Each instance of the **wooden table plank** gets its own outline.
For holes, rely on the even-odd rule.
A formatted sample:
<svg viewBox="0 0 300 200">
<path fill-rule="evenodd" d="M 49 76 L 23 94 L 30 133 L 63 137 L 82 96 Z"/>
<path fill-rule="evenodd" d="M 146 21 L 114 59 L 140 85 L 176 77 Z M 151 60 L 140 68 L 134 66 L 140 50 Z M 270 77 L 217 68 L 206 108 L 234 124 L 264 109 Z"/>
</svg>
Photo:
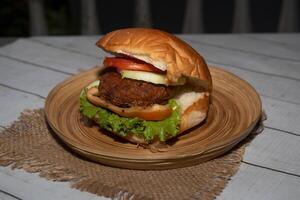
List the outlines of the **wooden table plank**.
<svg viewBox="0 0 300 200">
<path fill-rule="evenodd" d="M 70 187 L 70 183 L 66 182 L 57 182 L 49 181 L 43 178 L 40 178 L 37 174 L 27 173 L 22 170 L 17 170 L 19 169 L 12 170 L 7 167 L 0 167 L 0 189 L 5 191 L 21 199 L 26 200 L 55 200 L 53 199 L 62 200 L 104 200 L 108 198 L 106 198 L 97 196 L 93 194 L 77 190 Z"/>
<path fill-rule="evenodd" d="M 249 53 L 253 53 L 259 55 L 268 55 L 272 57 L 276 56 L 293 60 L 294 59 L 299 60 L 299 51 L 295 51 L 292 47 L 296 47 L 300 50 L 300 38 L 299 34 L 197 34 L 199 35 L 191 34 L 179 34 L 178 37 L 184 40 L 194 40 L 190 43 L 193 47 L 194 43 L 206 43 L 211 46 L 219 46 L 223 49 L 232 50 L 241 50 L 241 52 Z M 69 49 L 78 49 L 78 51 L 82 52 L 81 49 L 85 48 L 85 52 L 86 52 L 90 55 L 94 55 L 95 50 L 99 49 L 95 46 L 95 42 L 102 36 L 100 35 L 96 35 L 94 36 L 78 36 L 66 37 L 62 36 L 52 37 L 35 37 L 29 38 L 30 40 L 39 41 L 43 43 L 50 44 L 54 46 Z"/>
<path fill-rule="evenodd" d="M 300 37 L 298 33 L 284 33 L 278 34 L 274 33 L 276 34 L 246 34 L 243 36 L 248 37 L 253 39 L 257 39 L 257 40 L 262 42 L 263 41 L 266 43 L 271 43 L 289 48 L 292 50 L 300 50 L 300 42 L 299 37 Z"/>
<path fill-rule="evenodd" d="M 38 37 L 39 36 L 35 37 L 29 38 L 30 41 L 37 42 L 41 44 L 62 49 L 73 52 L 79 53 L 85 55 L 92 56 L 97 58 L 99 55 L 100 59 L 104 53 L 103 51 L 98 48 L 95 44 L 96 42 L 101 36 L 88 36 L 90 37 L 82 36 L 74 36 L 66 37 L 62 36 L 44 37 L 42 36 Z"/>
<path fill-rule="evenodd" d="M 263 108 L 265 110 L 267 117 L 267 119 L 264 123 L 266 126 L 286 131 L 299 135 L 300 135 L 300 114 L 299 116 L 300 110 L 300 105 L 298 104 L 293 104 L 286 102 L 275 100 L 273 98 L 263 97 L 262 96 Z"/>
<path fill-rule="evenodd" d="M 59 72 L 53 71 L 46 69 L 37 67 L 27 64 L 22 63 L 6 58 L 0 57 L 0 67 L 1 71 L 0 76 L 0 83 L 15 88 L 46 97 L 51 89 L 58 83 L 68 77 L 68 75 Z"/>
<path fill-rule="evenodd" d="M 288 173 L 298 175 L 300 178 L 300 158 L 299 154 L 300 150 L 300 136 L 293 135 L 271 129 L 265 128 L 262 134 L 259 134 L 250 144 L 246 149 L 245 157 L 244 155 L 243 159 L 244 161 L 250 163 L 257 165 L 263 166 L 271 169 L 275 169 L 279 171 L 283 171 Z"/>
<path fill-rule="evenodd" d="M 300 195 L 300 177 L 291 176 L 286 174 L 273 171 L 244 164 L 242 164 L 239 169 L 237 173 L 232 179 L 220 196 L 218 196 L 217 200 L 234 200 L 232 199 L 247 200 L 261 199 L 280 200 L 286 199 L 291 200 L 298 200 Z"/>
<path fill-rule="evenodd" d="M 39 108 L 44 106 L 44 100 L 38 97 L 22 92 L 14 90 L 4 87 L 0 85 L 0 120 L 0 126 L 6 126 L 18 118 L 20 113 L 25 109 L 30 109 Z"/>
<path fill-rule="evenodd" d="M 198 43 L 192 40 L 188 40 L 196 50 L 202 54 L 206 59 L 209 62 L 219 63 L 225 65 L 229 65 L 237 68 L 248 69 L 248 70 L 277 75 L 282 77 L 286 77 L 295 79 L 300 80 L 299 77 L 300 71 L 299 67 L 300 61 L 300 52 L 297 53 L 299 60 L 283 60 L 279 58 L 275 59 L 271 57 L 261 55 L 257 55 L 250 53 L 246 53 L 239 50 L 233 50 L 212 46 L 199 42 Z"/>
<path fill-rule="evenodd" d="M 0 199 L 3 200 L 21 200 L 21 199 L 10 194 L 0 189 Z"/>
<path fill-rule="evenodd" d="M 300 86 L 300 81 L 293 80 L 285 78 L 273 76 L 266 74 L 259 73 L 233 67 L 231 67 L 227 65 L 221 65 L 217 63 L 210 63 L 210 64 L 219 66 L 220 67 L 228 71 L 233 73 L 238 76 L 247 81 L 262 95 L 268 97 L 283 101 L 290 102 L 297 104 L 300 102 L 300 94 L 299 90 Z"/>
<path fill-rule="evenodd" d="M 76 53 L 55 48 L 27 40 L 21 39 L 14 43 L 6 46 L 0 49 L 0 56 L 2 55 L 19 60 L 19 61 L 23 61 L 37 65 L 41 67 L 46 67 L 54 69 L 54 70 L 63 71 L 66 73 L 76 73 L 80 70 L 92 67 L 99 63 L 99 59 L 95 57 L 91 56 L 81 55 L 83 54 Z"/>
<path fill-rule="evenodd" d="M 182 38 L 189 40 L 196 40 L 195 43 L 203 44 L 205 49 L 206 44 L 208 46 L 215 47 L 215 49 L 222 49 L 227 50 L 230 52 L 239 52 L 244 54 L 262 56 L 269 57 L 276 60 L 280 59 L 285 60 L 295 60 L 300 61 L 299 55 L 300 51 L 299 46 L 295 45 L 285 44 L 280 42 L 281 34 L 277 34 L 277 38 L 276 42 L 270 42 L 264 39 L 259 38 L 264 38 L 265 34 L 257 34 L 253 37 L 247 34 L 213 34 L 211 35 L 196 35 L 198 36 L 190 35 L 181 35 Z M 289 34 L 290 38 L 294 36 L 295 40 L 300 41 L 300 35 Z M 281 36 L 284 38 L 284 35 Z"/>
</svg>

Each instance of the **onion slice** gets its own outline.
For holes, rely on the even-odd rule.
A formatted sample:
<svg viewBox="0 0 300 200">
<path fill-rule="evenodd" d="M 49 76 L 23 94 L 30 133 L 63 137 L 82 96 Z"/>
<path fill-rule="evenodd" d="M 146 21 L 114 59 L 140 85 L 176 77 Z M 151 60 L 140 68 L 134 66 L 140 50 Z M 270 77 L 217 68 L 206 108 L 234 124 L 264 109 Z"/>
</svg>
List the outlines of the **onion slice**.
<svg viewBox="0 0 300 200">
<path fill-rule="evenodd" d="M 141 119 L 148 120 L 156 121 L 163 120 L 170 116 L 172 112 L 172 109 L 167 105 L 163 105 L 155 104 L 151 106 L 145 107 L 138 106 L 134 107 L 126 108 L 122 108 L 114 105 L 102 99 L 98 96 L 99 92 L 97 87 L 93 87 L 87 90 L 87 99 L 93 104 L 97 106 L 100 106 L 109 110 L 121 116 L 125 117 L 129 117 L 131 118 L 136 117 Z"/>
<path fill-rule="evenodd" d="M 180 77 L 177 83 L 169 83 L 169 82 L 165 74 L 161 74 L 150 72 L 143 71 L 125 70 L 119 70 L 119 71 L 123 78 L 127 78 L 132 79 L 139 80 L 152 83 L 154 84 L 169 85 L 184 85 L 186 82 L 186 78 L 184 77 Z"/>
<path fill-rule="evenodd" d="M 124 70 L 120 70 L 120 72 L 123 78 L 128 78 L 137 80 L 141 80 L 143 81 L 152 83 L 157 84 L 167 85 L 168 83 L 166 76 L 166 75 L 159 74 L 151 72 L 141 71 Z"/>
</svg>

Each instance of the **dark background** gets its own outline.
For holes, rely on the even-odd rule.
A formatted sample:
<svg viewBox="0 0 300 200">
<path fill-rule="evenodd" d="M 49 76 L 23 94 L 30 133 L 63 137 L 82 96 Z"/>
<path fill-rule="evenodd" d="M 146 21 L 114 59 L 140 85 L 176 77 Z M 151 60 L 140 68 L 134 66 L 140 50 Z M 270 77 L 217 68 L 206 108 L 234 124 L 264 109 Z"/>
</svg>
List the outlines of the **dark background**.
<svg viewBox="0 0 300 200">
<path fill-rule="evenodd" d="M 49 35 L 77 35 L 81 34 L 80 29 L 80 0 L 45 0 L 45 11 Z M 28 0 L 0 0 L 0 37 L 23 36 L 30 36 L 30 27 L 28 5 Z M 134 0 L 102 0 L 97 2 L 97 11 L 100 25 L 101 33 L 106 33 L 115 29 L 134 26 Z M 186 2 L 185 0 L 151 0 L 152 27 L 157 28 L 174 33 L 181 33 L 182 29 Z M 230 33 L 232 29 L 234 6 L 234 0 L 203 0 L 203 11 L 204 33 Z M 282 0 L 250 0 L 250 11 L 252 30 L 251 32 L 277 32 Z"/>
</svg>

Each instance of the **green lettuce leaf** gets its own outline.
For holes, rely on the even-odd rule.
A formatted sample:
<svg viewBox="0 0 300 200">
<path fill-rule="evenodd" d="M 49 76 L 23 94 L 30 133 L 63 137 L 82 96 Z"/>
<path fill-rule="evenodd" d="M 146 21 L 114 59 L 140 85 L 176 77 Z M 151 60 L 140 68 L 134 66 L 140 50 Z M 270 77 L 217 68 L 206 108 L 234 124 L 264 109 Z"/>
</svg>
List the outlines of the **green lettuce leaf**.
<svg viewBox="0 0 300 200">
<path fill-rule="evenodd" d="M 86 117 L 95 121 L 102 128 L 120 135 L 121 136 L 125 136 L 130 133 L 135 134 L 144 138 L 146 142 L 151 142 L 154 138 L 158 137 L 159 141 L 164 141 L 168 138 L 176 136 L 179 132 L 180 118 L 180 107 L 174 99 L 169 100 L 168 104 L 172 110 L 172 114 L 167 118 L 163 120 L 159 121 L 150 121 L 144 120 L 137 118 L 132 118 L 122 117 L 106 109 L 96 106 L 92 104 L 87 100 L 86 93 L 86 88 L 80 93 L 80 112 Z"/>
</svg>

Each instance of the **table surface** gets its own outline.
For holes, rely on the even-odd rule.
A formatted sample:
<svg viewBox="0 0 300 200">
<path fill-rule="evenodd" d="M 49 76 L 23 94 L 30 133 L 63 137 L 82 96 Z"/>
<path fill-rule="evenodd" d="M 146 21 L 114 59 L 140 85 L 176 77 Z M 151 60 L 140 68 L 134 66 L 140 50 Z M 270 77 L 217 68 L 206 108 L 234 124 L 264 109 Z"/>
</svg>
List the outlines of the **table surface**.
<svg viewBox="0 0 300 200">
<path fill-rule="evenodd" d="M 300 34 L 226 34 L 222 35 L 178 35 L 190 44 L 205 57 L 209 64 L 219 66 L 237 75 L 251 83 L 261 96 L 263 107 L 268 117 L 265 123 L 265 128 L 262 134 L 258 135 L 247 148 L 241 165 L 237 173 L 217 199 L 273 199 L 299 199 L 300 193 Z M 75 36 L 73 37 L 36 37 L 21 39 L 0 48 L 0 129 L 4 129 L 17 118 L 22 109 L 43 107 L 48 92 L 58 83 L 71 75 L 101 63 L 104 53 L 93 44 L 100 36 Z M 36 174 L 27 173 L 22 170 L 12 170 L 8 167 L 0 167 L 0 199 L 22 199 L 26 200 L 53 199 L 83 200 L 92 199 L 106 199 L 89 193 L 71 189 L 69 183 L 53 182 L 41 178 Z"/>
</svg>

